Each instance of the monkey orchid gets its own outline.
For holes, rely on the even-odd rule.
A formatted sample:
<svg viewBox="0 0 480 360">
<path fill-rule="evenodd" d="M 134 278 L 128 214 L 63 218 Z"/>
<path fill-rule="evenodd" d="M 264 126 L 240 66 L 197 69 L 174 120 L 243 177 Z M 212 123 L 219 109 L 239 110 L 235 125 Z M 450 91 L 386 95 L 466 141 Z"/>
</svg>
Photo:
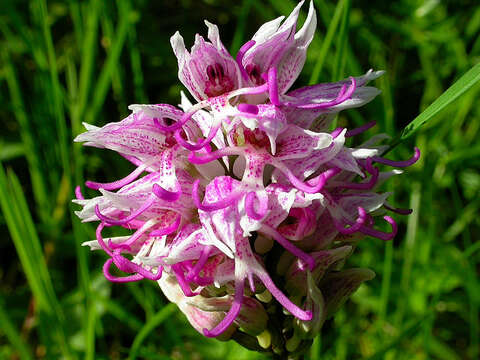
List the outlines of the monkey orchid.
<svg viewBox="0 0 480 360">
<path fill-rule="evenodd" d="M 122 179 L 107 183 L 86 181 L 86 188 L 99 191 L 99 196 L 86 200 L 77 186 L 75 202 L 83 207 L 76 214 L 84 221 L 98 221 L 96 239 L 85 244 L 108 255 L 102 271 L 111 282 L 127 282 L 145 279 L 157 281 L 168 299 L 176 303 L 195 329 L 210 337 L 233 338 L 248 348 L 296 357 L 321 329 L 322 325 L 362 282 L 373 278 L 374 274 L 368 269 L 341 269 L 357 242 L 366 236 L 390 241 L 397 232 L 396 222 L 386 212 L 409 214 L 410 210 L 397 209 L 386 203 L 390 193 L 379 193 L 377 186 L 400 170 L 380 171 L 376 164 L 402 168 L 414 164 L 420 156 L 418 148 L 410 160 L 396 161 L 383 158 L 385 136 L 376 136 L 359 146 L 349 147 L 349 139 L 371 128 L 372 122 L 355 129 L 340 128 L 328 130 L 335 113 L 363 105 L 379 94 L 379 90 L 366 84 L 383 74 L 374 71 L 334 83 L 321 84 L 290 90 L 305 62 L 306 52 L 315 31 L 317 18 L 311 1 L 304 26 L 297 31 L 297 21 L 303 0 L 286 19 L 281 17 L 264 24 L 233 58 L 222 44 L 217 26 L 208 22 L 208 40 L 197 34 L 193 47 L 188 52 L 179 33 L 172 35 L 171 43 L 178 62 L 180 79 L 195 100 L 193 104 L 182 92 L 180 108 L 164 104 L 130 106 L 131 114 L 126 119 L 100 127 L 85 124 L 87 131 L 74 139 L 87 145 L 116 151 L 133 164 L 133 171 Z M 105 238 L 103 234 L 106 227 L 123 227 L 125 235 Z M 293 334 L 279 327 L 268 325 L 273 322 L 294 330 Z M 380 230 L 378 224 L 383 221 L 389 225 L 390 231 Z"/>
</svg>

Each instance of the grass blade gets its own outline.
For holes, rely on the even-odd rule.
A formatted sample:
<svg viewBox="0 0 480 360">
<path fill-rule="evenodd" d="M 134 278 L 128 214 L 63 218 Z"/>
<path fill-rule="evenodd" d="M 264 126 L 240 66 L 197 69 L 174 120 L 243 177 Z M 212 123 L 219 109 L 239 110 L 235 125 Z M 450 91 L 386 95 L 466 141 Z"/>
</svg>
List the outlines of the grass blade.
<svg viewBox="0 0 480 360">
<path fill-rule="evenodd" d="M 170 303 L 164 307 L 148 321 L 138 333 L 133 342 L 130 351 L 128 359 L 130 360 L 134 360 L 137 356 L 138 351 L 141 345 L 147 336 L 164 321 L 176 310 L 176 304 Z"/>
<path fill-rule="evenodd" d="M 137 20 L 129 12 L 120 11 L 120 19 L 115 32 L 116 35 L 106 59 L 105 63 L 101 71 L 93 93 L 95 96 L 92 100 L 91 106 L 86 118 L 86 122 L 91 124 L 95 122 L 96 116 L 103 105 L 108 91 L 111 84 L 113 75 L 115 70 L 126 40 L 128 32 L 132 23 Z M 124 9 L 120 5 L 119 10 Z"/>
<path fill-rule="evenodd" d="M 68 184 L 71 184 L 71 168 L 69 150 L 70 136 L 68 132 L 63 104 L 63 92 L 60 83 L 56 56 L 50 26 L 46 0 L 38 0 L 37 5 L 40 12 L 40 17 L 42 20 L 42 30 L 47 52 L 52 90 L 51 98 L 53 103 L 57 129 L 57 133 L 61 160 L 65 178 L 66 178 Z"/>
<path fill-rule="evenodd" d="M 0 307 L 0 326 L 1 330 L 6 336 L 8 340 L 17 351 L 19 356 L 23 360 L 27 360 L 32 359 L 31 352 L 27 345 L 23 340 L 13 324 L 12 323 L 2 303 Z"/>
<path fill-rule="evenodd" d="M 238 19 L 237 25 L 230 48 L 230 54 L 236 54 L 245 38 L 245 30 L 252 3 L 252 0 L 244 0 L 242 5 Z"/>
<path fill-rule="evenodd" d="M 0 164 L 0 207 L 4 215 L 10 233 L 32 292 L 34 296 L 38 311 L 46 330 L 46 336 L 53 346 L 59 346 L 62 353 L 66 358 L 73 358 L 63 330 L 63 312 L 57 299 L 43 253 L 39 238 L 28 208 L 27 203 L 18 179 L 13 172 L 9 172 L 8 178 Z"/>
<path fill-rule="evenodd" d="M 35 137 L 33 134 L 27 113 L 25 108 L 21 89 L 17 78 L 15 69 L 9 55 L 9 51 L 2 51 L 5 68 L 6 80 L 10 96 L 12 109 L 16 119 L 20 126 L 20 134 L 24 146 L 29 167 L 30 176 L 32 182 L 33 192 L 39 213 L 40 217 L 44 220 L 48 217 L 49 210 L 51 206 L 48 199 L 48 193 L 44 177 L 42 171 L 41 160 L 38 155 L 35 142 Z"/>
<path fill-rule="evenodd" d="M 424 124 L 433 118 L 447 106 L 454 101 L 479 81 L 480 81 L 480 63 L 473 67 L 451 86 L 439 97 L 418 116 L 404 128 L 401 134 L 392 141 L 391 147 L 394 147 L 411 136 Z"/>
<path fill-rule="evenodd" d="M 25 154 L 25 148 L 23 144 L 21 143 L 4 143 L 4 142 L 0 140 L 0 161 L 3 161 L 10 160 L 17 157 L 24 156 Z"/>
<path fill-rule="evenodd" d="M 348 34 L 350 19 L 351 4 L 351 0 L 345 0 L 345 3 L 343 9 L 342 19 L 340 27 L 339 35 L 337 39 L 337 48 L 335 56 L 335 62 L 333 74 L 332 81 L 337 81 L 344 77 L 344 72 L 346 61 L 345 51 L 347 46 L 348 40 Z"/>
<path fill-rule="evenodd" d="M 336 33 L 339 24 L 346 0 L 340 0 L 337 5 L 332 19 L 328 27 L 326 35 L 324 39 L 314 67 L 309 82 L 310 85 L 318 83 L 322 69 L 334 37 Z"/>
</svg>

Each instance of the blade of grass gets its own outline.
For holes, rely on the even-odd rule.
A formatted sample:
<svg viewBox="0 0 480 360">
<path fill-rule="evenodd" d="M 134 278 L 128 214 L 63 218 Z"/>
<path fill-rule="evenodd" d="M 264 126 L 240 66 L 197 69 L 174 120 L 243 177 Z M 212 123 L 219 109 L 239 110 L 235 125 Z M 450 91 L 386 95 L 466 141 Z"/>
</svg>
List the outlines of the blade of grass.
<svg viewBox="0 0 480 360">
<path fill-rule="evenodd" d="M 448 227 L 444 234 L 443 239 L 446 242 L 450 242 L 456 239 L 457 236 L 461 235 L 465 228 L 473 221 L 477 219 L 478 211 L 480 207 L 480 199 L 476 199 L 478 200 L 472 202 L 465 206 L 461 214 L 457 218 L 453 224 Z"/>
<path fill-rule="evenodd" d="M 311 85 L 318 83 L 323 66 L 332 43 L 333 38 L 337 30 L 341 17 L 345 4 L 346 0 L 340 0 L 337 4 L 334 14 L 330 23 L 328 27 L 326 35 L 324 39 L 319 53 L 310 78 L 309 83 Z"/>
<path fill-rule="evenodd" d="M 16 72 L 7 50 L 2 52 L 5 68 L 6 80 L 10 95 L 11 105 L 15 118 L 20 126 L 20 135 L 25 148 L 26 157 L 28 162 L 34 197 L 37 205 L 38 213 L 41 219 L 46 221 L 49 215 L 51 206 L 48 197 L 48 193 L 41 166 L 41 161 L 36 150 L 35 138 L 31 129 L 29 119 L 25 108 L 21 90 L 17 79 Z"/>
<path fill-rule="evenodd" d="M 13 323 L 11 321 L 2 303 L 0 306 L 0 327 L 1 331 L 5 334 L 8 340 L 16 351 L 21 360 L 26 360 L 33 359 L 31 351 L 20 335 Z"/>
<path fill-rule="evenodd" d="M 41 47 L 41 43 L 37 41 L 32 31 L 29 31 L 29 27 L 18 13 L 12 8 L 8 6 L 13 3 L 8 1 L 6 10 L 4 7 L 5 13 L 6 15 L 8 12 L 8 23 L 12 24 L 11 26 L 23 41 L 25 45 L 29 50 L 32 57 L 39 69 L 44 70 L 48 70 L 48 61 L 46 55 Z M 0 19 L 0 24 L 2 24 L 2 31 L 9 44 L 16 44 L 19 42 L 19 38 L 14 36 L 9 30 L 3 19 Z M 18 47 L 12 45 L 12 51 Z"/>
<path fill-rule="evenodd" d="M 13 172 L 9 172 L 8 179 L 0 164 L 0 206 L 5 217 L 8 228 L 21 263 L 36 302 L 41 319 L 39 323 L 47 329 L 45 334 L 52 346 L 60 346 L 60 350 L 66 358 L 74 358 L 67 342 L 63 327 L 64 318 L 62 309 L 58 302 L 43 254 L 42 248 L 19 181 Z"/>
<path fill-rule="evenodd" d="M 391 342 L 379 351 L 372 356 L 366 360 L 383 360 L 388 351 L 397 348 L 400 343 L 404 340 L 416 333 L 420 329 L 423 322 L 427 319 L 429 315 L 427 315 L 405 327 L 403 331 Z"/>
<path fill-rule="evenodd" d="M 410 208 L 413 209 L 413 213 L 408 217 L 407 230 L 404 247 L 403 263 L 400 286 L 404 293 L 408 293 L 410 284 L 411 274 L 416 252 L 415 250 L 419 216 L 422 193 L 421 192 L 421 184 L 417 182 L 412 184 L 412 190 L 410 200 Z M 397 324 L 400 324 L 402 319 L 404 306 L 399 306 L 397 310 Z"/>
<path fill-rule="evenodd" d="M 116 36 L 113 40 L 112 45 L 101 71 L 93 92 L 94 96 L 89 111 L 86 116 L 86 122 L 92 124 L 94 123 L 97 115 L 104 103 L 108 91 L 111 84 L 113 74 L 122 51 L 130 27 L 134 22 L 138 20 L 138 16 L 134 14 L 122 11 L 118 11 L 120 12 L 119 16 L 120 20 L 115 31 Z M 122 10 L 121 6 L 118 10 Z"/>
<path fill-rule="evenodd" d="M 135 102 L 142 103 L 148 103 L 148 98 L 145 92 L 144 85 L 144 77 L 142 69 L 142 65 L 140 51 L 138 45 L 136 29 L 133 25 L 128 33 L 128 46 L 133 77 L 135 100 Z M 130 6 L 129 2 L 121 2 L 122 6 Z"/>
<path fill-rule="evenodd" d="M 146 296 L 145 289 L 138 284 L 139 283 L 132 282 L 127 285 L 127 287 L 129 291 L 136 301 L 143 309 L 145 313 L 145 316 L 147 320 L 154 316 L 155 314 L 155 309 L 152 305 L 148 300 Z"/>
<path fill-rule="evenodd" d="M 49 65 L 50 79 L 53 93 L 51 95 L 54 109 L 57 131 L 57 137 L 62 165 L 64 172 L 64 177 L 69 185 L 71 184 L 71 170 L 69 146 L 70 138 L 67 128 L 63 103 L 63 92 L 60 85 L 57 61 L 50 26 L 46 0 L 37 0 L 37 5 L 40 12 L 39 15 L 42 20 L 42 28 L 43 36 L 46 46 L 48 61 Z"/>
<path fill-rule="evenodd" d="M 384 264 L 382 274 L 382 278 L 380 298 L 380 304 L 378 312 L 378 317 L 379 325 L 381 328 L 384 324 L 387 311 L 389 297 L 390 293 L 391 285 L 391 279 L 393 260 L 393 241 L 390 241 L 385 244 L 385 249 Z"/>
<path fill-rule="evenodd" d="M 85 313 L 87 314 L 83 324 L 85 337 L 85 359 L 95 359 L 95 329 L 97 322 L 97 313 L 96 309 L 98 298 L 98 296 L 92 296 L 90 273 L 89 275 L 87 252 L 81 245 L 86 237 L 86 234 L 80 220 L 74 215 L 73 210 L 74 205 L 72 204 L 70 211 L 74 235 L 77 264 L 77 271 L 79 283 L 78 289 L 82 292 L 85 299 L 85 305 L 84 303 Z"/>
<path fill-rule="evenodd" d="M 338 81 L 344 77 L 344 72 L 346 61 L 345 51 L 348 41 L 348 33 L 350 21 L 351 0 L 345 0 L 342 12 L 342 17 L 339 34 L 337 38 L 336 45 L 336 50 L 334 64 L 334 69 L 332 77 L 332 81 Z"/>
<path fill-rule="evenodd" d="M 240 48 L 242 43 L 244 42 L 245 36 L 245 30 L 248 19 L 250 12 L 253 0 L 243 0 L 241 8 L 239 14 L 236 28 L 230 48 L 230 54 L 236 54 Z"/>
<path fill-rule="evenodd" d="M 346 63 L 345 49 L 348 41 L 348 35 L 349 21 L 351 6 L 351 0 L 345 0 L 342 12 L 342 19 L 340 27 L 339 35 L 336 42 L 336 49 L 333 72 L 332 73 L 332 81 L 337 81 L 344 77 L 344 71 Z M 338 114 L 332 122 L 331 127 L 332 130 L 337 127 Z"/>
<path fill-rule="evenodd" d="M 132 360 L 136 359 L 138 351 L 145 338 L 164 321 L 176 310 L 176 305 L 172 303 L 169 303 L 150 319 L 142 328 L 138 333 L 134 340 L 130 349 L 128 360 Z"/>
<path fill-rule="evenodd" d="M 314 340 L 311 348 L 310 355 L 311 360 L 320 360 L 321 358 L 321 336 L 319 335 L 317 335 Z"/>
<path fill-rule="evenodd" d="M 25 148 L 23 144 L 21 143 L 4 143 L 4 142 L 0 140 L 0 161 L 3 161 L 10 160 L 17 157 L 24 156 L 25 154 Z"/>
<path fill-rule="evenodd" d="M 85 35 L 83 43 L 81 47 L 81 63 L 78 86 L 78 90 L 76 87 L 76 73 L 71 63 L 67 70 L 67 85 L 70 84 L 68 88 L 72 105 L 70 111 L 72 134 L 76 137 L 81 131 L 82 126 L 81 123 L 85 113 L 89 96 L 91 89 L 98 37 L 99 15 L 102 4 L 100 1 L 91 0 L 87 6 L 88 11 L 85 13 L 86 19 Z M 84 165 L 83 148 L 81 144 L 76 143 L 72 146 L 74 166 L 74 183 L 79 184 L 83 183 L 83 169 Z M 78 257 L 87 256 L 77 249 L 77 261 L 86 261 Z"/>
<path fill-rule="evenodd" d="M 100 1 L 91 0 L 88 5 L 88 10 L 86 14 L 86 34 L 81 49 L 81 64 L 79 80 L 78 97 L 76 100 L 74 110 L 71 115 L 72 117 L 72 131 L 75 136 L 79 134 L 81 130 L 81 119 L 83 118 L 87 104 L 93 76 L 93 68 L 95 60 L 98 34 L 99 16 L 101 5 Z"/>
<path fill-rule="evenodd" d="M 123 306 L 113 300 L 110 299 L 99 294 L 95 293 L 95 298 L 97 302 L 105 306 L 107 312 L 117 319 L 123 323 L 127 325 L 136 333 L 142 328 L 143 322 L 141 321 L 134 315 L 125 310 Z"/>
<path fill-rule="evenodd" d="M 401 134 L 392 140 L 391 147 L 392 148 L 413 135 L 424 124 L 433 118 L 447 106 L 454 101 L 479 81 L 480 81 L 480 63 L 474 66 L 450 87 L 417 117 L 405 127 Z"/>
<path fill-rule="evenodd" d="M 85 331 L 85 336 L 86 340 L 85 343 L 86 347 L 85 352 L 85 360 L 95 360 L 95 331 L 97 316 L 96 305 L 94 301 L 90 299 L 87 303 L 87 315 Z"/>
<path fill-rule="evenodd" d="M 111 86 L 113 95 L 119 112 L 123 113 L 127 107 L 125 96 L 125 92 L 123 86 L 124 70 L 121 63 L 117 62 L 114 63 L 111 78 Z M 111 45 L 113 40 L 116 36 L 115 30 L 113 25 L 113 21 L 110 17 L 106 16 L 102 16 L 100 21 L 101 25 L 102 35 L 102 42 L 104 45 L 107 55 L 111 52 Z M 129 14 L 129 8 L 124 6 L 121 12 L 124 14 Z M 118 6 L 121 7 L 121 4 L 128 3 L 128 1 L 124 1 L 118 2 Z"/>
<path fill-rule="evenodd" d="M 81 13 L 80 2 L 76 0 L 68 0 L 69 6 L 69 11 L 72 21 L 75 37 L 77 43 L 80 44 L 82 43 L 83 35 L 84 35 L 83 30 L 83 25 Z"/>
</svg>

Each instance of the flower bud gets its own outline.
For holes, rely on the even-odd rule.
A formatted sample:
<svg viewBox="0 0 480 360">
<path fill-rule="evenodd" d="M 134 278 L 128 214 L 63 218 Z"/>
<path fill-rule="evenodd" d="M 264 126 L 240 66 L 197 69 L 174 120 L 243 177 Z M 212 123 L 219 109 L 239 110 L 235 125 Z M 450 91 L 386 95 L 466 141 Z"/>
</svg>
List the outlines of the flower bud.
<svg viewBox="0 0 480 360">
<path fill-rule="evenodd" d="M 250 335 L 256 336 L 262 333 L 266 329 L 268 318 L 268 316 L 264 308 L 260 302 L 252 298 L 244 297 L 242 306 L 239 314 L 233 322 L 240 327 L 242 331 Z M 187 302 L 192 305 L 203 311 L 210 312 L 225 312 L 229 310 L 232 305 L 233 300 L 232 296 L 226 295 L 228 296 L 207 298 L 200 296 L 196 296 L 188 299 Z"/>
<path fill-rule="evenodd" d="M 296 336 L 301 339 L 312 339 L 319 333 L 324 322 L 326 313 L 325 310 L 325 302 L 321 292 L 316 285 L 312 275 L 309 271 L 307 274 L 307 281 L 308 289 L 305 304 L 305 309 L 312 312 L 312 319 L 309 321 L 303 321 L 295 318 L 293 323 Z"/>
<path fill-rule="evenodd" d="M 352 247 L 350 246 L 343 246 L 343 247 L 322 251 L 315 252 L 311 254 L 315 260 L 315 267 L 312 273 L 313 282 L 316 283 L 321 279 L 329 267 L 336 262 L 347 257 L 351 253 Z M 308 290 L 307 281 L 307 267 L 299 258 L 292 263 L 285 276 L 287 280 L 285 286 L 288 292 L 293 295 L 306 295 Z"/>
<path fill-rule="evenodd" d="M 185 315 L 190 323 L 199 333 L 203 334 L 203 329 L 211 329 L 217 326 L 225 316 L 225 312 L 221 310 L 216 310 L 213 306 L 208 309 L 202 309 L 196 304 L 203 304 L 206 298 L 199 295 L 191 297 L 186 297 L 177 282 L 175 276 L 163 276 L 158 282 L 163 292 L 170 302 L 176 303 L 179 308 Z M 227 330 L 217 337 L 220 340 L 228 340 L 236 330 L 236 326 L 232 325 Z"/>
<path fill-rule="evenodd" d="M 208 329 L 210 330 L 216 327 L 225 316 L 225 313 L 222 311 L 203 311 L 194 306 L 187 303 L 178 304 L 179 307 L 186 316 L 191 325 L 200 333 L 203 334 L 203 329 Z M 216 337 L 218 339 L 224 341 L 229 340 L 233 333 L 237 330 L 237 325 L 233 324 L 227 328 L 225 332 Z"/>
<path fill-rule="evenodd" d="M 362 282 L 370 280 L 374 278 L 375 274 L 372 270 L 360 268 L 354 268 L 328 274 L 322 283 L 320 288 L 325 300 L 327 318 L 334 314 L 343 304 L 353 292 L 355 292 Z"/>
</svg>

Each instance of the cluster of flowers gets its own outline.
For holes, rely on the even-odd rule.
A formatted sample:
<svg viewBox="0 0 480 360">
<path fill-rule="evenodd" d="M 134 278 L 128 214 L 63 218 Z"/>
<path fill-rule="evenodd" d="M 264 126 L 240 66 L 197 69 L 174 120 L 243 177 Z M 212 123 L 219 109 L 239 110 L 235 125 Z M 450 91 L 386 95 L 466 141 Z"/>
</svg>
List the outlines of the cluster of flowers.
<svg viewBox="0 0 480 360">
<path fill-rule="evenodd" d="M 99 127 L 85 124 L 87 131 L 74 139 L 87 145 L 114 150 L 137 167 L 123 179 L 109 183 L 85 182 L 88 188 L 100 191 L 101 195 L 85 200 L 77 186 L 75 202 L 84 208 L 76 214 L 84 221 L 99 221 L 95 240 L 86 243 L 93 249 L 102 249 L 109 257 L 103 268 L 105 278 L 116 283 L 148 279 L 157 281 L 169 300 L 176 303 L 197 330 L 210 337 L 228 338 L 238 331 L 257 337 L 263 348 L 272 345 L 267 333 L 269 306 L 281 307 L 294 333 L 287 344 L 293 350 L 300 340 L 315 337 L 325 319 L 364 281 L 375 275 L 368 269 L 340 270 L 355 241 L 367 235 L 384 240 L 392 240 L 398 229 L 391 216 L 382 216 L 392 229 L 388 232 L 378 230 L 378 216 L 390 211 L 405 213 L 410 211 L 392 208 L 386 201 L 390 193 L 376 193 L 375 188 L 387 178 L 402 171 L 380 172 L 375 163 L 404 168 L 419 158 L 418 148 L 410 161 L 391 161 L 379 156 L 388 148 L 381 144 L 385 135 L 375 136 L 361 146 L 352 148 L 346 146 L 346 140 L 372 127 L 374 122 L 349 131 L 344 128 L 327 131 L 333 119 L 340 110 L 361 106 L 379 94 L 379 90 L 365 85 L 383 73 L 373 71 L 335 83 L 321 84 L 288 91 L 304 65 L 307 50 L 315 31 L 316 17 L 312 2 L 304 26 L 298 32 L 295 26 L 303 0 L 286 19 L 282 17 L 265 23 L 233 59 L 220 40 L 217 26 L 208 22 L 208 41 L 198 35 L 190 52 L 186 50 L 183 39 L 178 32 L 170 40 L 179 65 L 179 78 L 197 102 L 193 104 L 182 94 L 180 109 L 170 105 L 131 105 L 132 114 L 122 121 Z M 117 225 L 134 231 L 132 235 L 104 239 L 102 229 Z M 126 276 L 112 270 L 113 265 Z"/>
</svg>

